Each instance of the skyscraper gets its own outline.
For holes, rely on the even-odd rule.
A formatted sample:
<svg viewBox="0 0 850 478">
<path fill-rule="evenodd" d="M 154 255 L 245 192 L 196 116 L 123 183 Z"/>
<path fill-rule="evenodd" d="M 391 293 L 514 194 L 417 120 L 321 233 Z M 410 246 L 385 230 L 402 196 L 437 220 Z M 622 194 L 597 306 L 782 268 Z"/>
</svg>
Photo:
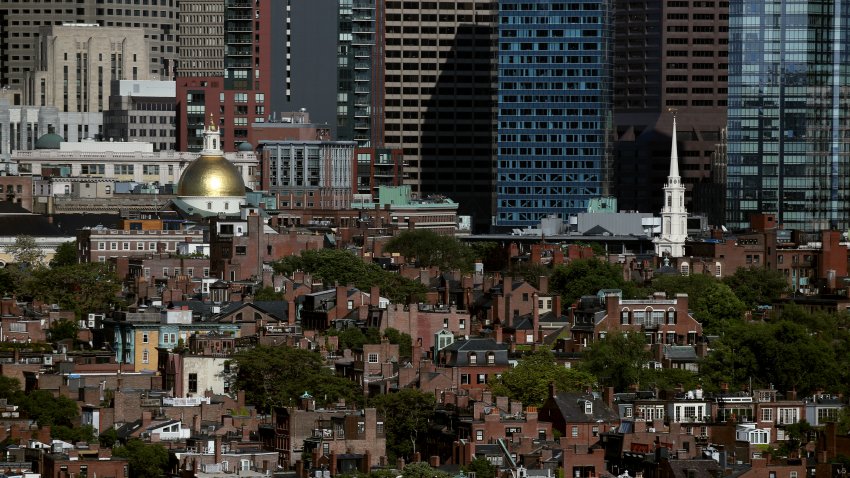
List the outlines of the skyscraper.
<svg viewBox="0 0 850 478">
<path fill-rule="evenodd" d="M 746 228 L 752 213 L 775 213 L 783 228 L 816 231 L 826 228 L 847 228 L 850 191 L 850 151 L 846 140 L 850 127 L 850 75 L 847 70 L 847 55 L 850 50 L 850 0 L 789 0 L 765 2 L 761 0 L 735 0 L 730 3 L 729 100 L 727 203 L 727 225 L 732 228 Z"/>
<path fill-rule="evenodd" d="M 407 184 L 419 195 L 444 195 L 460 203 L 460 214 L 472 215 L 476 230 L 488 229 L 493 212 L 495 141 L 495 69 L 496 39 L 495 26 L 498 4 L 493 0 L 415 2 L 388 0 L 377 13 L 376 26 L 377 33 L 376 44 L 384 46 L 383 84 L 375 84 L 373 89 L 383 95 L 372 102 L 384 123 L 371 125 L 386 148 L 402 150 Z"/>
<path fill-rule="evenodd" d="M 716 189 L 702 187 L 709 180 L 711 160 L 722 129 L 726 126 L 728 27 L 728 2 L 723 0 L 615 0 L 616 8 L 614 42 L 614 118 L 616 131 L 615 156 L 615 192 L 621 209 L 651 212 L 663 207 L 657 190 L 664 184 L 668 169 L 668 149 L 671 127 L 670 109 L 676 109 L 680 127 L 678 134 L 682 181 L 686 188 L 686 204 L 694 211 L 696 203 L 707 205 L 717 204 L 717 198 L 697 197 L 701 194 L 715 193 Z M 715 218 L 714 224 L 722 224 L 722 214 Z M 710 213 L 705 206 L 699 212 Z"/>
<path fill-rule="evenodd" d="M 32 67 L 35 60 L 38 31 L 41 26 L 60 25 L 64 23 L 86 23 L 109 27 L 142 28 L 150 46 L 148 70 L 144 77 L 159 79 L 172 79 L 176 73 L 178 52 L 177 24 L 178 18 L 177 0 L 152 0 L 142 3 L 120 2 L 116 0 L 78 0 L 74 2 L 43 2 L 39 0 L 0 1 L 0 85 L 23 89 L 26 74 Z"/>
<path fill-rule="evenodd" d="M 271 65 L 272 49 L 271 36 L 273 21 L 271 10 L 272 0 L 224 0 L 223 13 L 223 76 L 204 76 L 178 77 L 176 85 L 178 106 L 177 130 L 177 141 L 179 150 L 198 151 L 203 147 L 204 131 L 211 115 L 219 121 L 222 150 L 233 151 L 243 142 L 254 143 L 252 125 L 266 120 L 272 82 Z"/>
<path fill-rule="evenodd" d="M 611 35 L 613 4 L 611 0 L 503 0 L 499 2 L 498 130 L 497 211 L 496 226 L 533 226 L 549 214 L 562 215 L 585 211 L 591 198 L 607 195 L 611 154 L 612 97 L 611 80 Z"/>
</svg>

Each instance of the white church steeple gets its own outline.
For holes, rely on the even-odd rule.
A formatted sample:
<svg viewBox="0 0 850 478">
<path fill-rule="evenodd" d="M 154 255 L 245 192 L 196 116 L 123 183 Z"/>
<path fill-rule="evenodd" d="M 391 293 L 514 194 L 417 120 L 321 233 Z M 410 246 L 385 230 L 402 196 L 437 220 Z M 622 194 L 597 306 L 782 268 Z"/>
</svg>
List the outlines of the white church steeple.
<svg viewBox="0 0 850 478">
<path fill-rule="evenodd" d="M 662 228 L 661 235 L 654 240 L 657 256 L 667 256 L 675 258 L 684 257 L 684 247 L 687 236 L 687 212 L 684 205 L 685 188 L 682 184 L 679 174 L 677 147 L 677 132 L 676 117 L 674 112 L 673 119 L 673 124 L 670 167 L 670 171 L 664 189 L 664 205 L 661 212 L 662 220 Z"/>
</svg>

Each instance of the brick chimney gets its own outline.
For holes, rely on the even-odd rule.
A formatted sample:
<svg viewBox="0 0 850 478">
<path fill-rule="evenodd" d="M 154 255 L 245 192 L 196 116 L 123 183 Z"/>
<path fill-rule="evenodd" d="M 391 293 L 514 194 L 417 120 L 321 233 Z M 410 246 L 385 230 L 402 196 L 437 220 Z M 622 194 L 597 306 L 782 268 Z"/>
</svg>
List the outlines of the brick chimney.
<svg viewBox="0 0 850 478">
<path fill-rule="evenodd" d="M 548 283 L 549 278 L 546 276 L 539 276 L 538 281 L 538 289 L 541 294 L 548 294 L 549 292 L 549 281 Z"/>
</svg>

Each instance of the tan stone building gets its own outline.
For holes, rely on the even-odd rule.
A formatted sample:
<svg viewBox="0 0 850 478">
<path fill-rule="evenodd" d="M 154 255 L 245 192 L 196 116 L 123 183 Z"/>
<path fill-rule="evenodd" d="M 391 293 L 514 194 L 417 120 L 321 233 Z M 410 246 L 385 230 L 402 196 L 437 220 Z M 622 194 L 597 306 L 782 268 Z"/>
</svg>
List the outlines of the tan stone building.
<svg viewBox="0 0 850 478">
<path fill-rule="evenodd" d="M 54 106 L 61 112 L 77 111 L 82 112 L 98 112 L 108 108 L 111 80 L 150 80 L 149 56 L 150 48 L 142 28 L 101 27 L 95 24 L 64 24 L 41 27 L 32 70 L 25 74 L 24 96 L 32 104 L 40 106 Z"/>
<path fill-rule="evenodd" d="M 224 2 L 220 0 L 184 0 L 179 3 L 179 36 L 181 61 L 180 68 L 180 75 L 186 77 L 206 77 L 223 76 L 224 68 Z"/>
</svg>

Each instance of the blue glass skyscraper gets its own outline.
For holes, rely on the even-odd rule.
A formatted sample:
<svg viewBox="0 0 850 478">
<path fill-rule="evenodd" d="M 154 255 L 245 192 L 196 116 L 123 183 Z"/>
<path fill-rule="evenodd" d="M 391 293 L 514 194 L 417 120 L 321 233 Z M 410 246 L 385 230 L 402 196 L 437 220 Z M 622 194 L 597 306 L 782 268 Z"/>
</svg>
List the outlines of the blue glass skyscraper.
<svg viewBox="0 0 850 478">
<path fill-rule="evenodd" d="M 545 216 L 555 214 L 565 217 L 570 213 L 584 211 L 591 198 L 607 195 L 610 176 L 612 93 L 611 66 L 612 0 L 499 0 L 498 36 L 498 145 L 496 226 L 535 226 Z"/>
<path fill-rule="evenodd" d="M 730 6 L 728 133 L 727 225 L 733 228 L 746 228 L 752 213 L 776 213 L 779 221 L 787 229 L 814 231 L 832 227 L 848 228 L 848 195 L 850 191 L 850 144 L 848 138 L 850 83 L 848 55 L 850 0 L 731 0 Z"/>
</svg>

